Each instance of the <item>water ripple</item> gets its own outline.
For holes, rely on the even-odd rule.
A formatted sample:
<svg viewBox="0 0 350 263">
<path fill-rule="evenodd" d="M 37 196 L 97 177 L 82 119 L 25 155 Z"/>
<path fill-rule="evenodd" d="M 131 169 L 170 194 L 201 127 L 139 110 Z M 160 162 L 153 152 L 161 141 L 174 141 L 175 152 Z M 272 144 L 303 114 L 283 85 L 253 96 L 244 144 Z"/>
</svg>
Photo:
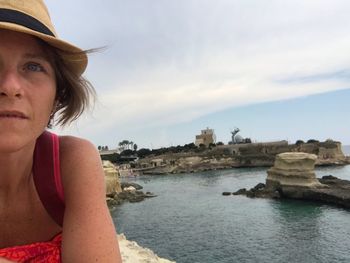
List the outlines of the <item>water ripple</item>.
<svg viewBox="0 0 350 263">
<path fill-rule="evenodd" d="M 113 216 L 118 232 L 124 232 L 129 239 L 137 241 L 140 245 L 151 248 L 160 256 L 175 260 L 179 263 L 192 263 L 271 262 L 350 262 L 350 211 L 316 203 L 291 200 L 284 201 L 260 199 L 251 199 L 241 196 L 221 196 L 222 191 L 234 191 L 244 187 L 249 188 L 266 179 L 266 169 L 234 169 L 236 170 L 217 171 L 201 173 L 150 177 L 142 177 L 132 180 L 143 185 L 146 191 L 152 191 L 159 196 L 139 203 L 125 204 L 112 211 Z M 317 174 L 334 174 L 342 178 L 349 178 L 349 166 L 341 168 L 317 170 Z"/>
</svg>

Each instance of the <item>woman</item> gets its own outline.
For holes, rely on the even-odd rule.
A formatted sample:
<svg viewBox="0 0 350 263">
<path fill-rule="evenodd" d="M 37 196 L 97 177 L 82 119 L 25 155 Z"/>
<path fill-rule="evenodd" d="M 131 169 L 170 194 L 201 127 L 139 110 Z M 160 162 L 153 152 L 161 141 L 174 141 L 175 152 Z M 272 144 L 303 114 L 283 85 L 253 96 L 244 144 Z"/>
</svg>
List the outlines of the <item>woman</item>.
<svg viewBox="0 0 350 263">
<path fill-rule="evenodd" d="M 93 144 L 85 140 L 69 136 L 58 137 L 45 131 L 47 126 L 52 123 L 55 114 L 59 124 L 66 124 L 77 118 L 88 104 L 89 98 L 93 91 L 88 82 L 81 77 L 87 65 L 87 53 L 57 38 L 45 5 L 41 0 L 0 0 L 0 262 L 121 262 L 115 231 L 105 200 L 104 176 L 99 155 Z"/>
</svg>

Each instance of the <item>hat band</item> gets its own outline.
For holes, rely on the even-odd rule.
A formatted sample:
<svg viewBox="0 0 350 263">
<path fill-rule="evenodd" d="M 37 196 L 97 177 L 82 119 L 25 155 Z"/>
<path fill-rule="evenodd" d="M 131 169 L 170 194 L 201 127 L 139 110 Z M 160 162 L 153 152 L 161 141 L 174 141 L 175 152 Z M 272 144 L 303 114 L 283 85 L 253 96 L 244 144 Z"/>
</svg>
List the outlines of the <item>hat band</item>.
<svg viewBox="0 0 350 263">
<path fill-rule="evenodd" d="M 45 25 L 35 18 L 19 11 L 8 9 L 0 8 L 0 22 L 5 22 L 17 24 L 28 28 L 35 31 L 51 36 L 55 37 L 55 36 L 51 30 L 45 26 Z"/>
</svg>

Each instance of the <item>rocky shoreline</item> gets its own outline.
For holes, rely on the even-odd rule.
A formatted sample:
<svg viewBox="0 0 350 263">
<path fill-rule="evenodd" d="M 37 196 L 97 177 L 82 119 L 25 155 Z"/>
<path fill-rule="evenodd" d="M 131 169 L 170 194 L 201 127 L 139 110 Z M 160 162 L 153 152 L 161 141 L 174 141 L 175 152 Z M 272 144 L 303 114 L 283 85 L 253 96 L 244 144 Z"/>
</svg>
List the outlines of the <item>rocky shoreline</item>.
<svg viewBox="0 0 350 263">
<path fill-rule="evenodd" d="M 143 187 L 135 183 L 124 182 L 120 182 L 120 176 L 119 172 L 113 164 L 109 161 L 103 161 L 103 167 L 105 175 L 106 195 L 106 200 L 107 204 L 110 208 L 114 206 L 119 205 L 127 201 L 132 203 L 137 202 L 143 201 L 144 199 L 149 198 L 156 197 L 156 195 L 150 192 L 145 193 L 142 191 Z"/>
<path fill-rule="evenodd" d="M 339 179 L 331 175 L 325 176 L 321 178 L 316 178 L 314 171 L 315 160 L 318 158 L 314 155 L 303 153 L 284 153 L 277 156 L 274 166 L 267 171 L 268 175 L 266 179 L 266 183 L 260 183 L 248 190 L 244 188 L 234 192 L 223 192 L 222 194 L 226 196 L 231 195 L 244 195 L 251 198 L 267 198 L 280 199 L 287 198 L 312 201 L 334 205 L 346 208 L 350 208 L 350 181 Z"/>
<path fill-rule="evenodd" d="M 119 192 L 112 192 L 107 194 L 106 196 L 106 200 L 109 207 L 113 207 L 114 206 L 119 205 L 127 201 L 131 203 L 140 202 L 147 198 L 151 198 L 156 197 L 156 195 L 150 192 L 148 192 L 144 193 L 144 192 L 140 190 L 144 188 L 139 184 L 122 182 L 121 185 L 121 191 Z"/>
<path fill-rule="evenodd" d="M 248 190 L 245 188 L 240 189 L 235 192 L 223 192 L 222 195 L 244 195 L 251 198 L 266 198 L 281 199 L 286 198 L 304 200 L 314 201 L 316 202 L 334 205 L 346 208 L 350 208 L 350 181 L 340 179 L 331 175 L 327 175 L 317 179 L 320 183 L 327 187 L 311 189 L 309 188 L 298 188 L 290 189 L 289 192 L 285 192 L 276 190 L 273 191 L 267 187 L 264 183 L 259 183 L 254 187 Z"/>
<path fill-rule="evenodd" d="M 134 183 L 120 182 L 119 177 L 118 171 L 112 163 L 108 161 L 103 161 L 103 166 L 105 175 L 106 191 L 106 201 L 109 208 L 113 208 L 114 206 L 119 205 L 126 201 L 131 202 L 139 202 L 147 198 L 156 197 L 153 193 L 140 191 L 144 188 L 142 186 Z M 158 257 L 154 252 L 149 249 L 141 247 L 134 241 L 127 240 L 124 234 L 119 234 L 118 237 L 119 245 L 123 263 L 172 263 L 172 261 Z"/>
<path fill-rule="evenodd" d="M 249 167 L 269 167 L 273 166 L 276 155 L 285 152 L 303 152 L 316 155 L 315 166 L 328 166 L 345 165 L 350 164 L 350 157 L 344 155 L 341 148 L 341 143 L 329 140 L 325 142 L 320 142 L 296 144 L 289 144 L 285 141 L 266 143 L 258 143 L 216 146 L 210 149 L 205 149 L 201 151 L 193 152 L 189 152 L 169 153 L 156 156 L 150 156 L 139 160 L 136 164 L 136 168 L 138 172 L 147 175 L 158 175 L 199 172 L 213 170 L 238 168 Z"/>
</svg>

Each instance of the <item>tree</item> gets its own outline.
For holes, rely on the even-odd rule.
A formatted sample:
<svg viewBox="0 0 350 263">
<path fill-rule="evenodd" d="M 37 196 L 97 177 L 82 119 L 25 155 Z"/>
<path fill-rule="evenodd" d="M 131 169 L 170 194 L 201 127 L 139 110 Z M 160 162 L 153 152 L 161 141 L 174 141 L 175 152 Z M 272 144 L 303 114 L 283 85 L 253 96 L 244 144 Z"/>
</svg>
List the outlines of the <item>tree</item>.
<svg viewBox="0 0 350 263">
<path fill-rule="evenodd" d="M 252 143 L 251 139 L 249 138 L 245 138 L 244 141 L 246 143 Z"/>
<path fill-rule="evenodd" d="M 295 144 L 298 145 L 304 144 L 304 141 L 302 140 L 297 140 Z"/>
<path fill-rule="evenodd" d="M 211 149 L 217 146 L 216 145 L 215 143 L 210 143 L 209 145 L 209 149 Z"/>
<path fill-rule="evenodd" d="M 102 148 L 99 144 L 98 149 L 100 152 Z"/>
<path fill-rule="evenodd" d="M 133 147 L 135 152 L 136 152 L 138 147 L 137 144 L 134 144 Z"/>
<path fill-rule="evenodd" d="M 186 149 L 195 149 L 198 147 L 193 143 L 188 143 L 190 144 L 185 144 L 184 147 Z"/>
<path fill-rule="evenodd" d="M 145 158 L 144 157 L 151 154 L 151 150 L 146 148 L 142 148 L 137 151 L 137 156 L 141 158 Z"/>
<path fill-rule="evenodd" d="M 133 151 L 129 149 L 127 149 L 123 151 L 119 154 L 122 156 L 131 156 L 133 153 Z"/>
<path fill-rule="evenodd" d="M 127 140 L 122 140 L 122 141 L 118 143 L 118 145 L 122 151 L 126 149 L 126 148 L 130 148 L 129 147 L 130 142 Z"/>
<path fill-rule="evenodd" d="M 122 140 L 121 142 L 118 143 L 118 145 L 120 149 L 124 149 L 124 145 Z"/>
<path fill-rule="evenodd" d="M 200 145 L 199 143 L 199 148 L 202 149 L 206 149 L 206 145 L 202 143 Z"/>
<path fill-rule="evenodd" d="M 108 160 L 114 163 L 116 163 L 119 157 L 119 154 L 115 153 L 110 154 L 102 155 L 101 158 L 103 160 Z"/>
<path fill-rule="evenodd" d="M 224 143 L 220 141 L 215 144 L 218 146 L 224 145 Z"/>
</svg>

